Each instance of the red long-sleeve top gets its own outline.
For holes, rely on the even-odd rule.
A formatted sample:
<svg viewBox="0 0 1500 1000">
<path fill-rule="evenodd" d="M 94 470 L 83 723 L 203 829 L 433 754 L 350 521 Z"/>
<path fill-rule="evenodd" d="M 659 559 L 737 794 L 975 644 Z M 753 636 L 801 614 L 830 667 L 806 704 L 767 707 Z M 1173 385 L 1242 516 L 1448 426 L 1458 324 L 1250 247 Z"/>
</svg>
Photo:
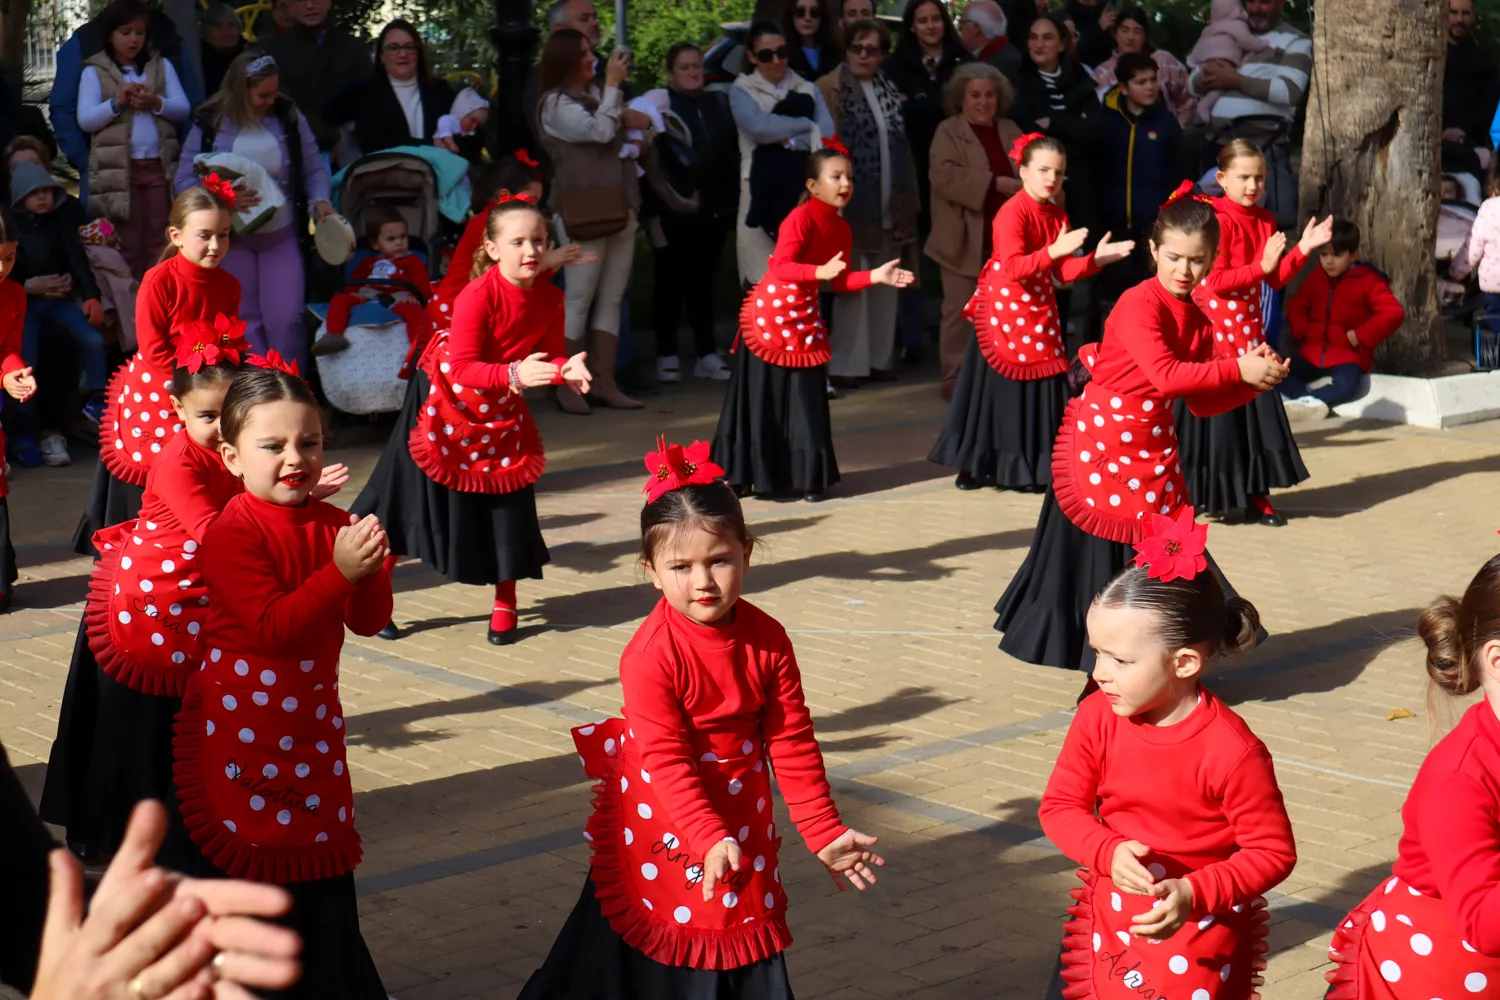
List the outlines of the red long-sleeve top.
<svg viewBox="0 0 1500 1000">
<path fill-rule="evenodd" d="M 233 317 L 239 312 L 241 289 L 238 280 L 221 267 L 207 268 L 193 264 L 180 254 L 175 254 L 165 261 L 148 270 L 141 282 L 136 301 L 136 322 L 139 358 L 145 361 L 152 371 L 168 376 L 175 367 L 176 335 L 185 324 L 198 320 L 212 320 L 220 313 Z"/>
<path fill-rule="evenodd" d="M 758 728 L 768 749 L 775 777 L 792 819 L 810 850 L 816 852 L 846 831 L 832 798 L 790 639 L 779 622 L 741 598 L 735 605 L 733 623 L 723 628 L 698 625 L 676 611 L 663 598 L 639 628 L 622 655 L 620 673 L 624 696 L 624 712 L 655 790 L 681 827 L 680 834 L 697 857 L 731 834 L 711 804 L 698 775 L 693 733 L 714 732 L 748 736 Z"/>
<path fill-rule="evenodd" d="M 1335 281 L 1320 267 L 1313 269 L 1288 304 L 1286 314 L 1292 336 L 1299 341 L 1299 354 L 1309 362 L 1321 368 L 1352 363 L 1369 372 L 1376 347 L 1399 328 L 1404 319 L 1404 311 L 1384 276 L 1367 265 L 1357 264 Z M 1353 330 L 1357 344 L 1350 345 L 1346 332 Z"/>
<path fill-rule="evenodd" d="M 395 259 L 378 255 L 371 255 L 363 259 L 355 268 L 351 275 L 351 281 L 393 279 L 402 281 L 415 287 L 424 302 L 433 296 L 426 265 L 416 254 L 408 253 Z M 390 294 L 401 292 L 409 293 L 413 290 L 400 285 L 365 285 L 352 287 L 350 291 L 357 291 L 360 287 L 371 288 Z"/>
<path fill-rule="evenodd" d="M 817 269 L 842 252 L 844 262 L 852 266 L 852 231 L 837 209 L 817 198 L 809 197 L 807 201 L 793 209 L 780 226 L 775 249 L 768 263 L 764 284 L 767 279 L 784 282 L 817 282 Z M 847 269 L 828 283 L 836 293 L 851 293 L 861 291 L 871 286 L 870 271 L 854 271 Z"/>
<path fill-rule="evenodd" d="M 1049 271 L 1061 282 L 1070 283 L 1097 273 L 1100 269 L 1095 263 L 1093 253 L 1082 257 L 1072 256 L 1054 260 L 1048 249 L 1067 225 L 1067 215 L 1063 208 L 1051 202 L 1043 204 L 1022 192 L 1004 202 L 992 223 L 993 260 L 1001 265 L 1000 274 L 1010 282 L 1019 282 Z"/>
<path fill-rule="evenodd" d="M 469 218 L 454 249 L 449 266 L 436 289 L 436 295 L 451 303 L 469 283 L 475 255 L 483 243 L 489 207 Z"/>
<path fill-rule="evenodd" d="M 375 635 L 389 620 L 393 603 L 389 572 L 384 569 L 351 584 L 333 562 L 332 551 L 337 529 L 349 524 L 349 514 L 322 501 L 310 500 L 300 507 L 279 506 L 242 492 L 231 500 L 206 532 L 202 570 L 210 597 L 210 610 L 205 636 L 208 646 L 280 659 L 335 659 L 343 645 L 345 624 L 358 635 Z"/>
<path fill-rule="evenodd" d="M 451 383 L 483 389 L 505 389 L 510 386 L 508 364 L 543 351 L 549 361 L 564 355 L 566 348 L 564 337 L 564 293 L 551 282 L 539 278 L 531 288 L 521 288 L 505 278 L 497 267 L 492 267 L 465 287 L 455 303 L 448 345 Z"/>
<path fill-rule="evenodd" d="M 1200 702 L 1185 720 L 1170 726 L 1154 726 L 1116 715 L 1099 691 L 1080 703 L 1038 810 L 1044 831 L 1065 855 L 1105 876 L 1111 871 L 1114 852 L 1125 841 L 1136 840 L 1191 869 L 1195 917 L 1218 912 L 1269 890 L 1289 876 L 1297 860 L 1293 835 L 1268 750 L 1236 713 L 1205 689 Z"/>
<path fill-rule="evenodd" d="M 1402 813 L 1404 828 L 1393 873 L 1425 894 L 1445 901 L 1464 940 L 1486 956 L 1500 956 L 1500 722 L 1491 704 L 1484 700 L 1468 709 L 1456 727 L 1428 754 L 1407 797 Z"/>
<path fill-rule="evenodd" d="M 200 446 L 184 430 L 171 437 L 149 473 L 139 518 L 182 532 L 201 546 L 208 527 L 232 499 L 244 491 L 243 482 L 226 469 L 218 453 Z"/>
<path fill-rule="evenodd" d="M 27 302 L 24 287 L 18 282 L 7 280 L 0 282 L 0 377 L 27 366 L 21 356 L 23 328 Z"/>
<path fill-rule="evenodd" d="M 1243 206 L 1223 195 L 1210 201 L 1218 218 L 1221 234 L 1216 258 L 1204 283 L 1195 294 L 1221 294 L 1256 287 L 1262 280 L 1276 289 L 1283 288 L 1301 269 L 1308 258 L 1294 242 L 1282 257 L 1276 270 L 1267 275 L 1260 262 L 1267 242 L 1277 231 L 1275 220 L 1271 213 L 1259 205 Z"/>
</svg>

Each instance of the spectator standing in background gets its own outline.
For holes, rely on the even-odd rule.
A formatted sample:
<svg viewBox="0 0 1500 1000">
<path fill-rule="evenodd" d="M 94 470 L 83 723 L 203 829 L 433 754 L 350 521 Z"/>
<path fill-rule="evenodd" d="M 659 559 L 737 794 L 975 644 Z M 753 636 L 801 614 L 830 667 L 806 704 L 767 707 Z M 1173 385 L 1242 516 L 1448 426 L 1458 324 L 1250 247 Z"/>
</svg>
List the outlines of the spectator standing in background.
<svg viewBox="0 0 1500 1000">
<path fill-rule="evenodd" d="M 1475 23 L 1475 0 L 1447 0 L 1448 34 L 1446 60 L 1444 70 L 1442 116 L 1444 152 L 1442 168 L 1483 175 L 1478 159 L 1471 151 L 1476 147 L 1490 146 L 1489 126 L 1495 114 L 1497 89 L 1497 66 L 1494 54 L 1472 36 Z"/>
<path fill-rule="evenodd" d="M 1022 59 L 1020 51 L 1009 38 L 1010 23 L 1006 14 L 995 0 L 973 0 L 964 9 L 958 23 L 958 31 L 961 42 L 974 58 L 996 68 L 1014 85 L 1018 81 Z"/>
<path fill-rule="evenodd" d="M 1031 24 L 1012 116 L 1025 132 L 1037 131 L 1062 141 L 1067 149 L 1068 174 L 1065 185 L 1068 218 L 1072 226 L 1093 229 L 1097 221 L 1097 145 L 1104 115 L 1096 95 L 1094 80 L 1081 70 L 1064 19 L 1055 13 L 1038 16 Z"/>
<path fill-rule="evenodd" d="M 833 0 L 839 12 L 838 30 L 841 36 L 846 33 L 849 26 L 858 21 L 874 19 L 875 15 L 874 6 L 872 0 Z M 833 67 L 829 67 L 824 70 L 825 74 L 831 71 Z"/>
<path fill-rule="evenodd" d="M 199 17 L 200 38 L 202 43 L 200 50 L 205 96 L 211 96 L 217 93 L 229 64 L 245 47 L 240 20 L 233 7 L 223 3 L 214 3 L 200 12 Z M 282 0 L 283 10 L 286 3 Z"/>
<path fill-rule="evenodd" d="M 554 0 L 547 9 L 547 30 L 549 35 L 564 29 L 572 29 L 582 34 L 596 55 L 600 50 L 602 39 L 602 29 L 592 0 Z M 539 81 L 539 62 L 529 72 L 522 94 L 522 101 L 528 127 L 534 141 L 529 147 L 536 154 L 543 176 L 550 175 L 551 165 L 548 152 L 538 127 Z M 605 80 L 606 66 L 603 60 L 599 60 L 595 68 L 594 83 L 602 93 L 606 85 Z M 494 108 L 494 101 L 503 101 L 507 96 L 498 91 L 491 103 L 490 121 L 497 122 L 504 120 L 505 110 Z M 628 94 L 628 86 L 621 85 L 622 106 Z M 575 412 L 573 405 L 582 401 L 575 399 L 568 401 L 570 411 Z M 573 395 L 560 392 L 559 397 Z"/>
<path fill-rule="evenodd" d="M 1213 91 L 1222 92 L 1213 108 L 1209 134 L 1222 136 L 1234 120 L 1249 116 L 1268 116 L 1290 123 L 1307 89 L 1314 58 L 1311 38 L 1282 19 L 1285 0 L 1244 0 L 1244 7 L 1252 33 L 1269 43 L 1264 51 L 1249 54 L 1238 68 L 1222 60 L 1211 60 L 1190 75 L 1191 90 L 1200 98 Z M 1277 128 L 1276 122 L 1247 122 L 1234 128 L 1235 137 L 1246 139 L 1265 148 Z"/>
<path fill-rule="evenodd" d="M 938 126 L 945 116 L 943 104 L 944 90 L 956 67 L 970 59 L 940 0 L 908 0 L 892 55 L 886 61 L 882 70 L 903 96 L 902 108 L 908 142 L 916 164 L 918 183 L 924 216 L 927 210 L 929 148 Z"/>
<path fill-rule="evenodd" d="M 398 146 L 433 144 L 439 118 L 449 112 L 454 102 L 454 92 L 446 81 L 433 77 L 428 53 L 414 26 L 398 18 L 385 25 L 376 41 L 376 55 L 372 72 L 363 79 L 350 81 L 322 109 L 323 122 L 337 129 L 352 122 L 358 153 L 365 155 Z"/>
<path fill-rule="evenodd" d="M 1157 63 L 1158 79 L 1164 100 L 1179 124 L 1185 127 L 1191 123 L 1198 104 L 1188 84 L 1188 70 L 1174 55 L 1150 43 L 1150 17 L 1140 5 L 1132 5 L 1121 10 L 1114 23 L 1113 34 L 1115 50 L 1109 58 L 1095 68 L 1092 74 L 1101 100 L 1117 82 L 1117 63 L 1125 53 L 1145 53 Z"/>
<path fill-rule="evenodd" d="M 280 71 L 280 92 L 295 102 L 307 119 L 320 150 L 332 156 L 337 150 L 339 129 L 323 120 L 322 111 L 327 102 L 352 79 L 370 75 L 372 64 L 366 45 L 330 21 L 331 0 L 286 0 L 294 21 L 292 27 L 264 41 L 263 50 L 275 59 Z"/>
<path fill-rule="evenodd" d="M 1076 44 L 1078 60 L 1085 66 L 1091 68 L 1097 66 L 1108 58 L 1114 47 L 1112 32 L 1119 14 L 1112 4 L 1102 0 L 1068 0 L 1066 7 L 1067 16 L 1073 21 L 1077 32 Z"/>
<path fill-rule="evenodd" d="M 1183 177 L 1181 128 L 1166 102 L 1158 79 L 1159 65 L 1151 56 L 1137 50 L 1118 57 L 1119 82 L 1105 95 L 1100 150 L 1101 210 L 1099 224 L 1117 240 L 1135 240 L 1135 248 L 1126 259 L 1100 273 L 1099 287 L 1105 300 L 1115 300 L 1126 290 L 1150 277 L 1152 265 L 1147 242 L 1160 208 Z"/>
<path fill-rule="evenodd" d="M 789 66 L 792 70 L 805 79 L 814 80 L 837 64 L 842 55 L 839 39 L 841 28 L 830 14 L 828 0 L 787 0 L 775 21 L 791 30 Z"/>
<path fill-rule="evenodd" d="M 695 213 L 680 214 L 664 209 L 659 216 L 663 245 L 656 248 L 654 302 L 658 354 L 657 377 L 663 383 L 681 381 L 681 368 L 678 356 L 678 322 L 685 305 L 697 357 L 694 376 L 727 381 L 731 371 L 718 353 L 714 329 L 714 285 L 726 238 L 734 224 L 739 175 L 738 142 L 727 96 L 704 88 L 701 50 L 691 42 L 682 42 L 668 50 L 667 61 L 670 109 L 688 128 L 692 144 L 685 157 L 674 156 L 673 148 L 661 148 L 668 138 L 657 139 L 663 167 L 674 188 L 686 197 L 697 196 L 698 206 Z"/>
</svg>

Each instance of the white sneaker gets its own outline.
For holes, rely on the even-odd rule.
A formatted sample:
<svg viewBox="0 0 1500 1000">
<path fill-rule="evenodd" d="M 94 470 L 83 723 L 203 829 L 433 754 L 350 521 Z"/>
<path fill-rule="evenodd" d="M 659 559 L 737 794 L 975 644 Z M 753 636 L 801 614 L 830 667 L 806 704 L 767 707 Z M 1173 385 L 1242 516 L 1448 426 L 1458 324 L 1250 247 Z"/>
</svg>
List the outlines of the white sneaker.
<svg viewBox="0 0 1500 1000">
<path fill-rule="evenodd" d="M 681 381 L 681 373 L 679 359 L 675 356 L 662 356 L 657 359 L 657 381 L 663 383 L 677 383 Z"/>
<path fill-rule="evenodd" d="M 50 467 L 65 467 L 71 465 L 71 458 L 67 449 L 64 437 L 60 433 L 52 432 L 42 436 L 38 445 L 44 464 Z"/>
<path fill-rule="evenodd" d="M 731 376 L 731 369 L 721 358 L 717 353 L 710 353 L 698 359 L 695 366 L 694 373 L 695 377 L 704 378 L 719 381 L 728 380 Z"/>
<path fill-rule="evenodd" d="M 1289 422 L 1312 422 L 1327 418 L 1329 414 L 1329 407 L 1321 400 L 1311 395 L 1306 395 L 1293 399 L 1283 399 L 1283 403 Z"/>
</svg>

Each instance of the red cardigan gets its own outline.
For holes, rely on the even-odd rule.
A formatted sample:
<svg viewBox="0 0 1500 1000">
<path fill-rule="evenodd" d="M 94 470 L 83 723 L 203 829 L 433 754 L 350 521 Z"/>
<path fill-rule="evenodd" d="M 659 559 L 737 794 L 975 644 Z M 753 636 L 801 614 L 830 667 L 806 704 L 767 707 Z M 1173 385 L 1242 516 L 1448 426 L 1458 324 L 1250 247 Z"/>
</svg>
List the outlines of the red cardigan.
<svg viewBox="0 0 1500 1000">
<path fill-rule="evenodd" d="M 174 368 L 177 334 L 184 325 L 195 320 L 213 320 L 219 312 L 232 317 L 239 313 L 241 289 L 237 279 L 222 268 L 204 268 L 190 262 L 180 254 L 175 255 L 147 271 L 141 282 L 136 301 L 136 320 L 139 358 L 147 364 L 150 370 L 169 377 Z"/>
<path fill-rule="evenodd" d="M 1172 726 L 1156 727 L 1116 715 L 1099 691 L 1080 703 L 1038 810 L 1045 834 L 1070 858 L 1107 877 L 1118 845 L 1135 839 L 1191 869 L 1195 917 L 1217 912 L 1266 892 L 1290 875 L 1297 860 L 1293 836 L 1269 752 L 1238 715 L 1206 689 L 1201 702 L 1188 718 Z"/>
<path fill-rule="evenodd" d="M 1286 315 L 1292 336 L 1300 342 L 1299 355 L 1320 369 L 1352 362 L 1368 373 L 1372 365 L 1375 348 L 1404 322 L 1404 310 L 1390 289 L 1388 280 L 1373 267 L 1357 263 L 1336 282 L 1320 267 L 1313 269 L 1288 304 Z M 1355 332 L 1359 346 L 1351 347 L 1345 333 L 1348 329 Z"/>
<path fill-rule="evenodd" d="M 510 388 L 508 365 L 541 351 L 551 360 L 565 355 L 564 324 L 565 316 L 563 291 L 549 281 L 539 278 L 531 288 L 520 288 L 503 277 L 498 267 L 492 267 L 465 287 L 455 303 L 448 344 L 451 383 L 482 389 L 504 390 Z"/>
<path fill-rule="evenodd" d="M 142 521 L 156 523 L 180 532 L 201 545 L 208 527 L 232 499 L 244 491 L 243 482 L 226 469 L 218 453 L 201 447 L 183 430 L 169 440 L 149 474 L 139 516 Z"/>
<path fill-rule="evenodd" d="M 731 833 L 709 803 L 700 780 L 690 735 L 694 731 L 760 732 L 768 748 L 776 780 L 794 822 L 810 850 L 816 852 L 846 831 L 834 804 L 790 640 L 781 624 L 742 598 L 734 605 L 735 622 L 723 629 L 699 625 L 683 616 L 662 599 L 637 631 L 622 655 L 620 671 L 625 714 L 656 793 L 681 827 L 679 834 L 698 858 Z"/>
</svg>

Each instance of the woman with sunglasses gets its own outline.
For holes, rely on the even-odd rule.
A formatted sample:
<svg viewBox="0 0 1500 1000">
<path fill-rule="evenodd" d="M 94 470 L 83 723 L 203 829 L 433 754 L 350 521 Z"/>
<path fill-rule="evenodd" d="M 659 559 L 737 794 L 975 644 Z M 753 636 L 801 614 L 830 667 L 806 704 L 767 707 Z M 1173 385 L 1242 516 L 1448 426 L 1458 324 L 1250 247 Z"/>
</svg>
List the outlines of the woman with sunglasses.
<svg viewBox="0 0 1500 1000">
<path fill-rule="evenodd" d="M 760 21 L 753 24 L 747 37 L 745 72 L 735 80 L 730 93 L 731 110 L 739 133 L 741 183 L 736 245 L 740 278 L 747 287 L 756 284 L 764 274 L 775 245 L 775 234 L 782 220 L 797 204 L 803 192 L 803 168 L 808 155 L 834 134 L 834 124 L 823 97 L 816 86 L 789 67 L 791 49 L 783 29 L 774 22 Z"/>
<path fill-rule="evenodd" d="M 456 96 L 447 82 L 432 76 L 430 58 L 414 26 L 402 19 L 389 21 L 377 38 L 373 74 L 352 81 L 327 102 L 322 112 L 326 124 L 337 127 L 352 123 L 355 143 L 362 155 L 404 145 L 432 145 L 439 118 L 449 112 Z"/>
<path fill-rule="evenodd" d="M 836 65 L 841 55 L 841 45 L 838 36 L 838 19 L 831 14 L 825 0 L 787 0 L 782 4 L 777 23 L 789 26 L 791 30 L 789 65 L 791 69 L 806 80 L 815 80 Z"/>
</svg>

